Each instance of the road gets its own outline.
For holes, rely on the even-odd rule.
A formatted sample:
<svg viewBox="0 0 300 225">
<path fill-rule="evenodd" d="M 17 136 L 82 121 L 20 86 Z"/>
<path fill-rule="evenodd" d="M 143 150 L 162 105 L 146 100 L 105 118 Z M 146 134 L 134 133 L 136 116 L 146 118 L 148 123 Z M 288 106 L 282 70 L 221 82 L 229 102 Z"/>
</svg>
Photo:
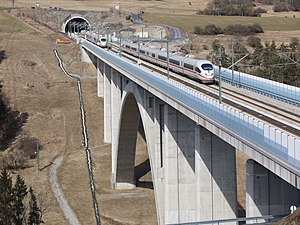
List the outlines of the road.
<svg viewBox="0 0 300 225">
<path fill-rule="evenodd" d="M 180 28 L 173 26 L 166 25 L 162 24 L 162 26 L 166 26 L 170 28 L 171 34 L 170 40 L 182 40 L 186 38 L 185 34 L 184 33 Z M 142 24 L 146 24 L 148 23 L 144 22 L 142 18 L 141 18 L 139 13 L 132 13 L 131 15 L 131 19 L 133 23 Z"/>
</svg>

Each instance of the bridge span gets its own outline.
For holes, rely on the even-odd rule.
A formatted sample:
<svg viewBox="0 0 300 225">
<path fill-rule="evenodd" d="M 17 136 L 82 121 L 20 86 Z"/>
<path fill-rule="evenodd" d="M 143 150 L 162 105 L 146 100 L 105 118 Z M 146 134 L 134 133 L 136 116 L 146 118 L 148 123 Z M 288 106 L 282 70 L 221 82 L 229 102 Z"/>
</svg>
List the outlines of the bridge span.
<svg viewBox="0 0 300 225">
<path fill-rule="evenodd" d="M 118 189 L 134 188 L 136 183 L 135 160 L 136 141 L 139 124 L 143 127 L 145 135 L 152 176 L 157 213 L 158 224 L 174 224 L 232 218 L 237 218 L 236 151 L 241 151 L 251 158 L 247 163 L 246 213 L 247 217 L 288 214 L 291 205 L 300 206 L 300 137 L 253 117 L 242 111 L 231 107 L 187 88 L 178 82 L 166 78 L 157 73 L 135 64 L 116 54 L 82 39 L 81 44 L 82 61 L 92 63 L 97 67 L 97 76 L 98 96 L 104 98 L 104 141 L 112 144 L 112 187 Z"/>
</svg>

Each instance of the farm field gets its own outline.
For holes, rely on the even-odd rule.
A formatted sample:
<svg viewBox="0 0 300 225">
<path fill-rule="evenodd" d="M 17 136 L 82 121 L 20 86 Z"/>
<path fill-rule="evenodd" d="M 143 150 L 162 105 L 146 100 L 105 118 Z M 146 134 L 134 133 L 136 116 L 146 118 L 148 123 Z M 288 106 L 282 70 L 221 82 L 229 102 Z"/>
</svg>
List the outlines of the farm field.
<svg viewBox="0 0 300 225">
<path fill-rule="evenodd" d="M 289 18 L 281 17 L 249 17 L 217 16 L 195 15 L 185 15 L 163 14 L 165 15 L 150 13 L 146 13 L 143 17 L 145 21 L 153 23 L 164 24 L 181 27 L 186 32 L 193 32 L 195 26 L 199 26 L 203 27 L 208 24 L 214 24 L 219 27 L 224 28 L 231 24 L 240 24 L 249 25 L 257 23 L 261 25 L 264 31 L 289 31 L 300 30 L 300 15 L 294 19 L 291 14 Z"/>
<path fill-rule="evenodd" d="M 102 1 L 92 0 L 79 1 L 73 0 L 63 0 L 65 1 L 57 0 L 45 0 L 41 1 L 38 1 L 41 5 L 41 7 L 60 7 L 66 9 L 89 10 L 96 10 L 100 11 L 103 10 L 107 10 L 112 7 L 118 6 L 122 10 L 136 12 L 144 11 L 145 12 L 153 12 L 160 13 L 171 12 L 175 14 L 181 14 L 183 13 L 189 15 L 195 14 L 199 9 L 204 9 L 207 4 L 210 0 L 203 0 L 199 1 L 195 0 L 192 1 L 188 0 L 176 0 L 160 1 L 152 0 L 148 1 L 130 0 L 121 0 L 117 1 L 115 0 L 111 1 L 107 0 L 100 0 Z M 34 0 L 20 0 L 15 2 L 15 7 L 24 7 L 22 6 L 30 7 L 36 4 L 37 1 Z M 11 7 L 13 2 L 6 0 L 0 0 L 0 7 Z"/>
</svg>

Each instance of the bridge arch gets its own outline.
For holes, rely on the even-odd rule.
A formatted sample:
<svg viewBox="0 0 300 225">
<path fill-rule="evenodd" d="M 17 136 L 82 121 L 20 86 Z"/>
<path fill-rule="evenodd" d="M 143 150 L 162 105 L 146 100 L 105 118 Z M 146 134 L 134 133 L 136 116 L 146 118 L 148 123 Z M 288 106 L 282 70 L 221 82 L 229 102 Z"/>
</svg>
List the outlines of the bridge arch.
<svg viewBox="0 0 300 225">
<path fill-rule="evenodd" d="M 140 128 L 143 131 L 146 144 L 147 151 L 149 159 L 150 165 L 143 165 L 144 169 L 147 168 L 152 171 L 152 166 L 149 147 L 150 148 L 148 135 L 150 131 L 148 126 L 146 126 L 145 110 L 142 104 L 142 99 L 140 95 L 137 86 L 131 82 L 126 85 L 124 93 L 127 93 L 122 97 L 121 108 L 121 113 L 119 129 L 117 157 L 115 182 L 118 187 L 125 188 L 130 188 L 135 187 L 137 181 L 140 176 L 136 172 L 135 161 L 136 155 L 137 135 Z M 143 164 L 147 164 L 146 160 Z"/>
<path fill-rule="evenodd" d="M 80 32 L 82 30 L 86 29 L 86 27 L 90 27 L 91 25 L 89 21 L 81 15 L 79 14 L 71 14 L 71 15 L 67 17 L 65 21 L 62 25 L 62 31 L 65 33 L 69 33 L 67 32 L 73 33 L 76 29 L 76 32 Z"/>
</svg>

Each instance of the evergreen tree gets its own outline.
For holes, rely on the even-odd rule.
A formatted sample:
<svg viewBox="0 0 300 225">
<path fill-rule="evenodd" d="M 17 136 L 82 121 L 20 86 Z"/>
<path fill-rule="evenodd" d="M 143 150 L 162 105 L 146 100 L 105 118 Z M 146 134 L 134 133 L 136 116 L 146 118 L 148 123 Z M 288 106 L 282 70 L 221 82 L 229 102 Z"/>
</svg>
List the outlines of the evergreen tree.
<svg viewBox="0 0 300 225">
<path fill-rule="evenodd" d="M 15 225 L 22 225 L 25 211 L 25 207 L 23 203 L 24 198 L 27 194 L 27 187 L 25 183 L 23 178 L 19 175 L 18 174 L 16 181 L 14 191 L 14 201 L 13 208 L 14 216 L 13 218 Z"/>
<path fill-rule="evenodd" d="M 0 224 L 3 225 L 10 225 L 12 224 L 13 212 L 13 203 L 14 199 L 12 183 L 12 179 L 9 174 L 6 170 L 3 170 L 0 175 Z"/>
<path fill-rule="evenodd" d="M 38 207 L 37 203 L 36 198 L 31 187 L 30 187 L 29 191 L 30 195 L 29 208 L 30 206 L 29 210 L 28 223 L 26 224 L 31 225 L 40 225 L 41 221 L 41 213 L 39 208 Z"/>
</svg>

